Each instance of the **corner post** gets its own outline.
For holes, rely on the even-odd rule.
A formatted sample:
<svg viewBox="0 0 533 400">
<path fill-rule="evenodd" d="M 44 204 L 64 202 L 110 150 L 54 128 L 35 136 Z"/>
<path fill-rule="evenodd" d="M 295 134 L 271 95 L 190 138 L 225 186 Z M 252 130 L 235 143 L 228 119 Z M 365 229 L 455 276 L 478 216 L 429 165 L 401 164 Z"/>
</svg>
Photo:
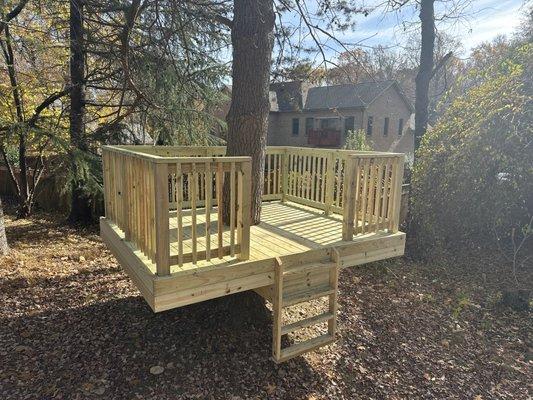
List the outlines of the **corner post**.
<svg viewBox="0 0 533 400">
<path fill-rule="evenodd" d="M 237 237 L 240 247 L 240 251 L 238 257 L 239 260 L 248 260 L 250 256 L 250 231 L 251 211 L 251 207 L 250 203 L 251 199 L 251 159 L 250 159 L 241 163 L 241 171 L 238 175 L 238 202 L 239 206 L 238 215 L 238 222 Z"/>
<path fill-rule="evenodd" d="M 357 189 L 355 179 L 357 175 L 356 170 L 358 166 L 358 161 L 353 155 L 349 155 L 346 160 L 343 187 L 343 201 L 342 199 L 343 213 L 342 235 L 343 241 L 353 241 L 355 212 L 356 204 L 355 206 L 356 191 Z"/>
<path fill-rule="evenodd" d="M 394 177 L 393 186 L 392 204 L 393 210 L 392 215 L 390 221 L 389 229 L 394 233 L 398 232 L 399 228 L 399 217 L 401 205 L 401 196 L 403 179 L 404 169 L 404 155 L 402 154 L 396 158 L 395 163 L 394 161 L 395 168 L 393 176 Z"/>
<path fill-rule="evenodd" d="M 169 231 L 169 206 L 168 183 L 168 165 L 165 163 L 154 163 L 154 195 L 155 201 L 154 205 L 155 209 L 155 226 L 156 252 L 155 256 L 156 260 L 156 267 L 157 275 L 164 276 L 170 274 L 170 254 Z"/>
</svg>

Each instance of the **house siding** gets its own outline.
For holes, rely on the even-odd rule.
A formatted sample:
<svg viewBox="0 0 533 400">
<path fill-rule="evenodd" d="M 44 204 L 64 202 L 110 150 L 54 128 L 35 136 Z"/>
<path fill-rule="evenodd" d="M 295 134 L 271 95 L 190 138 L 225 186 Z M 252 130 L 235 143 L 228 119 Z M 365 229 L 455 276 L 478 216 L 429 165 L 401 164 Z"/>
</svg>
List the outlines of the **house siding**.
<svg viewBox="0 0 533 400">
<path fill-rule="evenodd" d="M 368 116 L 373 116 L 373 128 L 372 135 L 368 135 L 367 139 L 372 145 L 374 150 L 381 151 L 386 151 L 412 154 L 414 150 L 414 135 L 409 129 L 409 120 L 412 113 L 396 90 L 391 87 L 388 89 L 372 103 L 368 106 L 364 113 L 364 120 L 362 128 L 366 130 L 367 120 Z M 404 119 L 402 136 L 398 134 L 399 119 Z M 384 136 L 384 124 L 387 117 L 389 118 L 388 135 Z"/>
<path fill-rule="evenodd" d="M 310 146 L 305 131 L 305 118 L 312 117 L 316 119 L 325 117 L 340 118 L 341 138 L 341 146 L 345 144 L 344 127 L 344 119 L 350 117 L 354 117 L 355 128 L 366 130 L 368 116 L 373 116 L 373 133 L 367 138 L 375 151 L 388 151 L 412 154 L 414 147 L 414 138 L 412 133 L 408 128 L 411 111 L 403 99 L 393 87 L 389 87 L 386 91 L 376 98 L 366 109 L 354 108 L 335 110 L 311 110 L 299 112 L 271 112 L 269 116 L 269 122 L 267 140 L 268 145 L 291 146 Z M 300 118 L 300 130 L 297 136 L 292 135 L 292 118 Z M 402 135 L 398 135 L 399 118 L 404 119 L 404 129 Z M 388 136 L 383 135 L 385 117 L 389 118 Z"/>
<path fill-rule="evenodd" d="M 305 119 L 311 117 L 315 119 L 315 127 L 317 127 L 316 120 L 320 118 L 340 118 L 340 123 L 341 133 L 344 129 L 344 119 L 348 117 L 354 117 L 355 122 L 354 126 L 358 128 L 362 122 L 363 112 L 360 108 L 353 108 L 355 109 L 310 111 L 296 112 L 271 112 L 269 116 L 269 122 L 267 140 L 267 145 L 292 146 L 304 147 L 309 146 L 308 142 L 308 138 L 305 131 Z M 293 118 L 300 118 L 300 130 L 297 136 L 292 136 L 292 122 Z M 342 142 L 344 145 L 344 135 L 342 135 Z"/>
</svg>

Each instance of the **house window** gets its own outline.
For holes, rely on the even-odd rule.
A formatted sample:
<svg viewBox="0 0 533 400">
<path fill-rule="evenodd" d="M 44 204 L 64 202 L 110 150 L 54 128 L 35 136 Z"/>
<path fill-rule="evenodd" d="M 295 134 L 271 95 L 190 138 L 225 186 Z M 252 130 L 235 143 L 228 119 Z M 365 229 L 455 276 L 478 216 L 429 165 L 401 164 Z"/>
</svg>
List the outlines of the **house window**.
<svg viewBox="0 0 533 400">
<path fill-rule="evenodd" d="M 339 118 L 321 118 L 320 117 L 319 122 L 320 129 L 329 130 L 340 130 L 340 122 Z"/>
<path fill-rule="evenodd" d="M 354 131 L 355 127 L 355 118 L 352 116 L 345 118 L 344 134 L 347 135 L 349 131 Z"/>
<path fill-rule="evenodd" d="M 292 121 L 292 135 L 294 136 L 298 136 L 299 134 L 299 118 L 293 118 Z"/>
<path fill-rule="evenodd" d="M 369 116 L 368 118 L 367 125 L 367 129 L 366 131 L 367 135 L 372 135 L 373 123 L 373 116 Z"/>
<path fill-rule="evenodd" d="M 389 126 L 389 117 L 385 117 L 384 121 L 383 134 L 385 136 L 389 135 L 388 134 Z"/>
<path fill-rule="evenodd" d="M 398 130 L 398 135 L 402 135 L 403 134 L 404 120 L 405 119 L 401 118 L 399 119 Z"/>
<path fill-rule="evenodd" d="M 307 136 L 309 135 L 309 131 L 313 129 L 314 127 L 314 119 L 313 117 L 309 117 L 305 119 L 305 135 Z"/>
</svg>

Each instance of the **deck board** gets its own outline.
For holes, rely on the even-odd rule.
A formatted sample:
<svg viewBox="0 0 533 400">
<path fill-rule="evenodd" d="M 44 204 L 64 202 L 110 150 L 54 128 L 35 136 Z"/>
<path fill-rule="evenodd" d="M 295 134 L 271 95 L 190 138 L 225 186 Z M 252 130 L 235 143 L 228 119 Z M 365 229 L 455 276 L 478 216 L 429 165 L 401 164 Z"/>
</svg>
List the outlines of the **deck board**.
<svg viewBox="0 0 533 400">
<path fill-rule="evenodd" d="M 251 226 L 250 260 L 257 261 L 306 251 L 323 247 L 342 241 L 342 217 L 336 215 L 326 216 L 321 211 L 308 207 L 292 203 L 283 203 L 279 201 L 264 202 L 262 206 L 261 222 L 258 226 Z M 196 264 L 186 263 L 181 267 L 174 265 L 170 268 L 172 273 L 187 270 L 236 262 L 234 258 L 227 256 L 221 259 L 215 256 L 210 261 L 202 260 Z M 197 233 L 198 237 L 197 248 L 198 252 L 206 249 L 205 231 L 205 209 L 197 209 Z M 191 217 L 190 211 L 184 211 L 183 219 L 184 231 L 184 238 L 183 245 L 185 253 L 192 252 Z M 177 231 L 177 220 L 175 212 L 171 212 L 169 221 L 171 257 L 178 254 Z M 212 207 L 210 221 L 212 226 L 210 238 L 212 250 L 218 245 L 215 227 L 218 221 L 218 215 L 216 207 Z M 230 232 L 229 227 L 225 227 L 223 238 L 224 245 L 230 245 Z M 217 254 L 213 250 L 212 255 Z"/>
</svg>

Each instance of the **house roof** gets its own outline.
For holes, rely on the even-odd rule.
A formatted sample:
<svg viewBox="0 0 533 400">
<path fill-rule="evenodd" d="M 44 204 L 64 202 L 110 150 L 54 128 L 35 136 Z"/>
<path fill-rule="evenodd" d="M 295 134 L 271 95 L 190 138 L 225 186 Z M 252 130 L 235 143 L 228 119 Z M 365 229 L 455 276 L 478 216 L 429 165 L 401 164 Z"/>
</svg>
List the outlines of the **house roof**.
<svg viewBox="0 0 533 400">
<path fill-rule="evenodd" d="M 270 95 L 271 111 L 297 111 L 308 110 L 308 111 L 329 109 L 352 108 L 364 108 L 369 105 L 385 91 L 391 87 L 394 87 L 403 99 L 410 110 L 414 109 L 403 93 L 396 81 L 390 80 L 385 81 L 378 81 L 336 85 L 331 86 L 311 87 L 304 82 L 289 82 L 275 83 L 270 85 Z"/>
<path fill-rule="evenodd" d="M 345 84 L 332 86 L 316 87 L 310 89 L 307 98 L 305 108 L 309 110 L 313 110 L 339 108 L 351 108 L 366 107 L 384 91 L 394 84 L 394 81 L 380 81 L 378 82 L 368 82 L 352 84 Z"/>
</svg>

